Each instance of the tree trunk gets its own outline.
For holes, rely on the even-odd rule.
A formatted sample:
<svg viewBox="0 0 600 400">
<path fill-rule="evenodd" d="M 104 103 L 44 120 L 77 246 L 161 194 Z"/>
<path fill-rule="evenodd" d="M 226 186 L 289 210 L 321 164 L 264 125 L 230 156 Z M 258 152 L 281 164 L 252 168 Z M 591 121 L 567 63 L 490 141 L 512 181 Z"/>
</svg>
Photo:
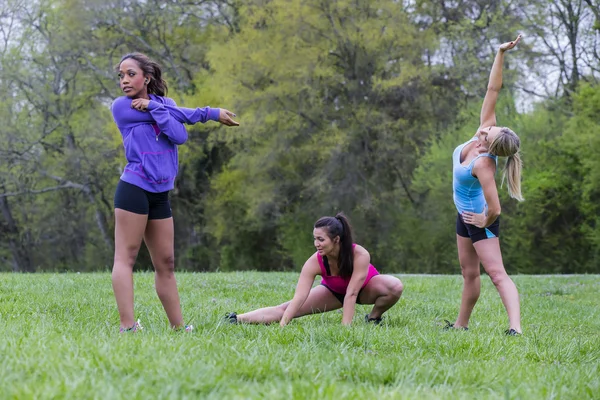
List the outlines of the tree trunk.
<svg viewBox="0 0 600 400">
<path fill-rule="evenodd" d="M 4 220 L 4 222 L 1 227 L 0 235 L 8 242 L 13 258 L 13 272 L 36 272 L 28 252 L 26 246 L 24 246 L 20 238 L 19 231 L 11 212 L 9 203 L 7 197 L 0 197 L 0 206 Z"/>
<path fill-rule="evenodd" d="M 95 210 L 96 222 L 99 229 L 101 233 L 103 239 L 107 247 L 114 251 L 114 245 L 111 236 L 108 232 L 107 219 L 105 214 L 97 203 L 95 197 L 89 190 L 87 193 L 90 203 L 93 204 Z"/>
</svg>

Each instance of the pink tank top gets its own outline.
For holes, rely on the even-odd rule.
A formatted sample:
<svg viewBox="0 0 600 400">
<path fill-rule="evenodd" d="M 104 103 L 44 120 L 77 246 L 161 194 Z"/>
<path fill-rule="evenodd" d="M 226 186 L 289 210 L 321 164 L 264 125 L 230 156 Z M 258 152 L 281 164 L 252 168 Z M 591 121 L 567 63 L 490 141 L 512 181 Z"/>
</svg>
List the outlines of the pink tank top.
<svg viewBox="0 0 600 400">
<path fill-rule="evenodd" d="M 321 284 L 327 287 L 334 292 L 341 294 L 346 294 L 347 288 L 350 282 L 351 276 L 346 278 L 339 276 L 331 276 L 328 266 L 326 267 L 322 256 L 317 252 L 317 256 L 321 272 L 322 279 Z M 361 289 L 365 287 L 368 283 L 372 277 L 378 275 L 379 273 L 374 266 L 370 264 L 369 267 L 367 276 L 361 288 Z M 353 244 L 353 248 L 355 248 L 356 244 Z"/>
</svg>

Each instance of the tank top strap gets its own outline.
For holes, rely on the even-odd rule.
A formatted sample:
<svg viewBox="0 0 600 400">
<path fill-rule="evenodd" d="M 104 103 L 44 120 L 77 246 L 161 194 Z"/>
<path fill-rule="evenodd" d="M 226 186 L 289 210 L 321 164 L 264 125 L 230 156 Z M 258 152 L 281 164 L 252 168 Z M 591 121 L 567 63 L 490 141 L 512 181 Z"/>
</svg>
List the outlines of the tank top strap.
<svg viewBox="0 0 600 400">
<path fill-rule="evenodd" d="M 454 149 L 453 154 L 453 163 L 455 166 L 459 164 L 461 164 L 461 154 L 464 147 L 476 140 L 477 140 L 477 137 L 474 137 L 469 140 L 459 145 Z"/>
<path fill-rule="evenodd" d="M 323 257 L 317 252 L 317 257 L 318 261 L 321 271 L 322 276 L 326 276 L 328 275 L 323 261 Z"/>
<path fill-rule="evenodd" d="M 469 175 L 470 173 L 472 176 L 472 172 L 475 165 L 476 160 L 483 157 L 488 157 L 494 160 L 496 167 L 497 165 L 497 156 L 495 156 L 489 153 L 484 153 L 480 154 L 473 159 L 468 166 Z"/>
<path fill-rule="evenodd" d="M 472 165 L 478 159 L 482 157 L 488 157 L 492 159 L 497 162 L 497 156 L 493 155 L 489 153 L 482 153 L 475 157 L 471 163 Z"/>
</svg>

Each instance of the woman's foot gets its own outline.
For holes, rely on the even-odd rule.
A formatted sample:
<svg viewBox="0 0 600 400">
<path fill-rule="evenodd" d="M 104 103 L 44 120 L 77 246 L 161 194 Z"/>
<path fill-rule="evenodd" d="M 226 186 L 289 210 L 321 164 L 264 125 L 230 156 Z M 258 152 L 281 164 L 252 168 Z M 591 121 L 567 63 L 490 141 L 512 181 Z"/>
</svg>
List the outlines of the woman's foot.
<svg viewBox="0 0 600 400">
<path fill-rule="evenodd" d="M 505 333 L 508 336 L 517 336 L 522 335 L 522 332 L 520 332 L 512 328 L 509 329 L 505 331 Z"/>
<path fill-rule="evenodd" d="M 468 327 L 457 326 L 449 321 L 447 320 L 443 320 L 447 323 L 446 324 L 443 329 L 445 330 L 449 330 L 452 329 L 468 331 Z"/>
<path fill-rule="evenodd" d="M 365 322 L 368 323 L 373 323 L 374 325 L 378 325 L 382 322 L 383 318 L 383 317 L 374 318 L 370 318 L 370 314 L 366 314 L 365 317 Z"/>
<path fill-rule="evenodd" d="M 192 325 L 187 325 L 176 328 L 173 328 L 174 330 L 180 332 L 178 331 L 185 332 L 191 332 L 194 330 L 194 326 Z"/>
<path fill-rule="evenodd" d="M 129 328 L 120 327 L 119 331 L 120 333 L 124 333 L 131 332 L 132 333 L 143 330 L 143 328 L 140 323 L 140 322 L 139 318 L 138 321 L 134 323 L 135 324 L 131 327 Z"/>
<path fill-rule="evenodd" d="M 226 321 L 232 324 L 238 324 L 237 313 L 233 312 L 225 315 L 225 319 L 228 320 Z"/>
</svg>

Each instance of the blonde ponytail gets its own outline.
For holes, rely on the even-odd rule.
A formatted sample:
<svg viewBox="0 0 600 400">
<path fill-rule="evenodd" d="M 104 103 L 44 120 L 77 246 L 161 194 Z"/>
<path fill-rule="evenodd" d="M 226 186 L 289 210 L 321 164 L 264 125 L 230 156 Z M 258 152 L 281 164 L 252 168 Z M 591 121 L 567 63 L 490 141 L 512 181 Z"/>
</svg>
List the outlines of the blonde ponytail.
<svg viewBox="0 0 600 400">
<path fill-rule="evenodd" d="M 506 178 L 508 185 L 509 196 L 519 201 L 524 201 L 521 192 L 521 183 L 522 163 L 519 152 L 518 152 L 513 155 L 508 157 L 506 163 L 503 174 L 502 183 Z"/>
<path fill-rule="evenodd" d="M 522 163 L 519 152 L 520 148 L 520 139 L 513 131 L 508 128 L 504 127 L 500 131 L 491 144 L 489 148 L 489 153 L 498 156 L 507 157 L 507 159 L 503 174 L 502 185 L 506 179 L 508 183 L 509 196 L 519 201 L 524 201 L 521 192 L 521 185 Z"/>
</svg>

